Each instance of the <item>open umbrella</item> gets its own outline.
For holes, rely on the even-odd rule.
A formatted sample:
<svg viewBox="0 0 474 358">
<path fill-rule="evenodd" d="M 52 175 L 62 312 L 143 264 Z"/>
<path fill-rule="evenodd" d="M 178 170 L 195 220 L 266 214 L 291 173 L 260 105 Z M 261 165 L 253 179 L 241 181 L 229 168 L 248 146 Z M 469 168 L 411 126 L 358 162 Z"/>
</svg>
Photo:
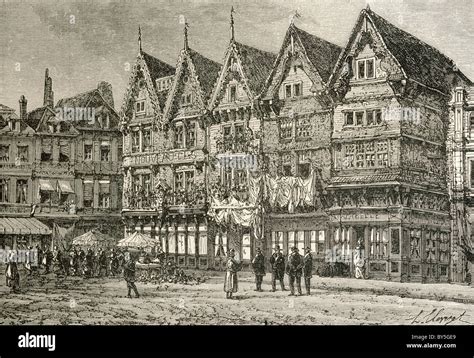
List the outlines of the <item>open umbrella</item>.
<svg viewBox="0 0 474 358">
<path fill-rule="evenodd" d="M 113 243 L 114 239 L 107 235 L 101 233 L 95 230 L 91 230 L 73 239 L 73 245 L 84 246 L 108 246 Z"/>
<path fill-rule="evenodd" d="M 150 237 L 151 236 L 138 232 L 134 232 L 132 235 L 119 241 L 117 246 L 122 247 L 142 248 L 149 247 L 153 247 L 158 243 Z"/>
</svg>

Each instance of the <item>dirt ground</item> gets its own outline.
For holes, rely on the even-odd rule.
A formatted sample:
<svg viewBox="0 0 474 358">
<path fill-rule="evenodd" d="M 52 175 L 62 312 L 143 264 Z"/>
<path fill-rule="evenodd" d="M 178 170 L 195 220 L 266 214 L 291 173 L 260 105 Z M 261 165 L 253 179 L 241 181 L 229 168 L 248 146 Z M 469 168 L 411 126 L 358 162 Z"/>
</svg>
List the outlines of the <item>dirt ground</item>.
<svg viewBox="0 0 474 358">
<path fill-rule="evenodd" d="M 337 324 L 363 325 L 391 324 L 454 324 L 459 325 L 474 324 L 474 291 L 472 287 L 444 284 L 407 284 L 379 281 L 368 281 L 340 278 L 326 278 L 312 277 L 312 296 L 289 297 L 287 292 L 270 292 L 270 274 L 265 275 L 263 287 L 264 292 L 255 292 L 252 274 L 240 273 L 239 290 L 234 300 L 227 300 L 223 291 L 223 273 L 202 272 L 197 274 L 206 276 L 205 282 L 198 285 L 136 283 L 142 297 L 130 299 L 126 297 L 127 293 L 125 281 L 119 278 L 85 279 L 78 277 L 57 278 L 54 274 L 27 279 L 22 276 L 22 294 L 11 294 L 3 279 L 0 284 L 0 323 L 4 325 L 32 324 L 37 325 L 51 324 L 74 325 L 90 324 L 105 325 L 142 325 L 147 324 L 170 325 L 195 325 L 208 324 L 231 325 L 267 324 L 272 325 Z"/>
</svg>

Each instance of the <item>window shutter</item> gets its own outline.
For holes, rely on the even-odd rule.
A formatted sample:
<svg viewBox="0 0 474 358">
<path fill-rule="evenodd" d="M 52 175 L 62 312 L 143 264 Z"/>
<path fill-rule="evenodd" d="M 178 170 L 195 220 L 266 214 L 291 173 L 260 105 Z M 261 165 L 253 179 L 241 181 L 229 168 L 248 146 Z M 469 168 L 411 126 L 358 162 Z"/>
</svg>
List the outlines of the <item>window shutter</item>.
<svg viewBox="0 0 474 358">
<path fill-rule="evenodd" d="M 111 203 L 111 207 L 113 208 L 117 208 L 118 206 L 118 184 L 116 181 L 112 181 L 110 184 L 110 189 Z"/>
</svg>

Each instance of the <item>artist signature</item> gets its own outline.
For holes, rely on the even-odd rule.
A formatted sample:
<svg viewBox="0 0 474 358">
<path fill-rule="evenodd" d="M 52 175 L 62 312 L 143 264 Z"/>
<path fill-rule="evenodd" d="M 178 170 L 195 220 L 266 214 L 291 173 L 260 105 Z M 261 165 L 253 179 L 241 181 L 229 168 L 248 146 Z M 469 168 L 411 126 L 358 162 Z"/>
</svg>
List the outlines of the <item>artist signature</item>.
<svg viewBox="0 0 474 358">
<path fill-rule="evenodd" d="M 440 309 L 436 308 L 430 311 L 421 310 L 417 315 L 413 317 L 409 317 L 407 320 L 411 321 L 411 324 L 424 324 L 433 323 L 441 325 L 448 325 L 457 321 L 470 324 L 471 323 L 462 319 L 465 317 L 466 311 L 464 311 L 458 315 L 452 315 L 446 314 L 444 308 Z"/>
</svg>

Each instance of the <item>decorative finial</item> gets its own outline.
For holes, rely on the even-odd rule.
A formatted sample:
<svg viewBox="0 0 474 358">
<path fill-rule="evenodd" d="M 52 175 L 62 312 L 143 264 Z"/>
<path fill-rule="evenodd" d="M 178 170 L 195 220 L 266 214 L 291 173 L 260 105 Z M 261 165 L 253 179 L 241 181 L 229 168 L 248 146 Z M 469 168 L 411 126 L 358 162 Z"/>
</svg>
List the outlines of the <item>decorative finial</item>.
<svg viewBox="0 0 474 358">
<path fill-rule="evenodd" d="M 139 53 L 143 52 L 142 51 L 142 42 L 141 38 L 142 34 L 141 33 L 141 28 L 139 24 L 138 31 L 138 37 Z"/>
<path fill-rule="evenodd" d="M 188 31 L 189 25 L 187 21 L 188 20 L 185 20 L 184 27 L 184 50 L 188 50 Z"/>
<path fill-rule="evenodd" d="M 295 18 L 300 18 L 301 16 L 298 12 L 296 9 L 293 15 L 291 15 L 290 20 L 290 25 L 293 25 L 294 23 Z"/>
<path fill-rule="evenodd" d="M 232 5 L 231 10 L 230 17 L 231 33 L 231 40 L 233 41 L 235 40 L 234 27 L 234 21 L 233 14 L 235 11 Z"/>
<path fill-rule="evenodd" d="M 370 5 L 371 4 L 367 3 L 366 8 L 367 11 L 370 11 Z"/>
</svg>

